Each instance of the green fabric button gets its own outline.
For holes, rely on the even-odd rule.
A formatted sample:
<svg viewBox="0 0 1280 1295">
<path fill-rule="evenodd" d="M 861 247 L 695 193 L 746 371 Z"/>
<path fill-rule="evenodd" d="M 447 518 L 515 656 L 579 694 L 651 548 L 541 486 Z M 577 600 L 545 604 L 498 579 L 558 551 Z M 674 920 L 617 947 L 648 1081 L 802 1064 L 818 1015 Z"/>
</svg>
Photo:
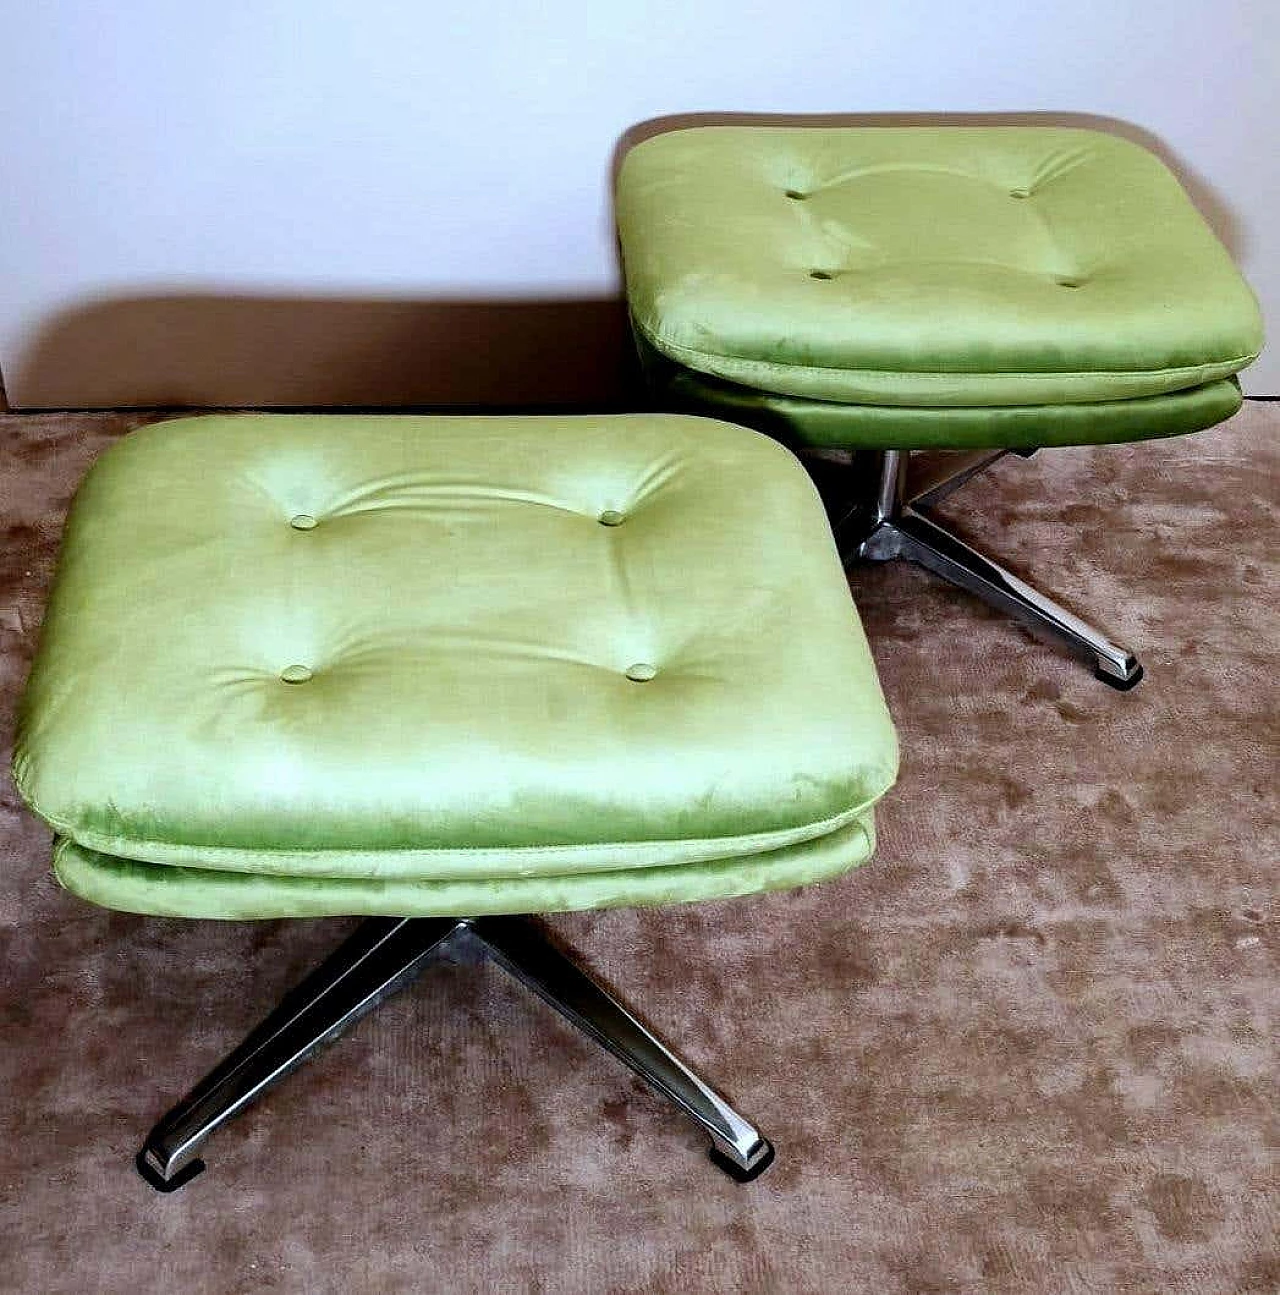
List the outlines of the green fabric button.
<svg viewBox="0 0 1280 1295">
<path fill-rule="evenodd" d="M 303 530 L 309 530 L 317 527 L 317 521 L 315 517 L 307 514 L 298 514 L 291 518 L 290 524 L 294 529 Z"/>
<path fill-rule="evenodd" d="M 629 666 L 625 673 L 627 679 L 636 682 L 647 682 L 653 679 L 657 673 L 656 667 L 647 663 L 637 663 Z"/>
<path fill-rule="evenodd" d="M 615 510 L 606 510 L 599 514 L 598 521 L 603 525 L 612 527 L 620 525 L 625 519 L 623 513 Z"/>
<path fill-rule="evenodd" d="M 303 683 L 312 679 L 313 671 L 307 666 L 300 664 L 291 664 L 281 672 L 280 678 L 284 683 L 295 684 Z"/>
</svg>

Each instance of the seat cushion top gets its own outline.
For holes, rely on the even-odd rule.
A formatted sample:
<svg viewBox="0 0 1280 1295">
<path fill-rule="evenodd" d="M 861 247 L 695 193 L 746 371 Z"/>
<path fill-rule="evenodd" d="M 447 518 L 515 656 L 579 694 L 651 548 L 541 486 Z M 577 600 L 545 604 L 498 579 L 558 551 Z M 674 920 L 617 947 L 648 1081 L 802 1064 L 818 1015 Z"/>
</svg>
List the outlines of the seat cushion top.
<svg viewBox="0 0 1280 1295">
<path fill-rule="evenodd" d="M 988 406 L 1117 400 L 1190 388 L 1241 370 L 1261 349 L 1261 321 L 1256 302 L 1228 256 L 1168 169 L 1148 150 L 1093 130 L 1016 127 L 699 127 L 662 134 L 633 147 L 624 160 L 616 195 L 631 315 L 640 334 L 659 352 L 689 368 L 753 388 L 809 398 L 867 404 Z"/>
<path fill-rule="evenodd" d="M 294 878 L 494 882 L 759 855 L 856 828 L 866 844 L 870 807 L 895 776 L 895 739 L 822 508 L 805 473 L 787 451 L 758 433 L 709 420 L 674 416 L 456 417 L 251 415 L 193 417 L 136 430 L 97 461 L 74 502 L 41 642 L 20 718 L 14 773 L 31 806 L 79 849 L 146 863 Z"/>
</svg>

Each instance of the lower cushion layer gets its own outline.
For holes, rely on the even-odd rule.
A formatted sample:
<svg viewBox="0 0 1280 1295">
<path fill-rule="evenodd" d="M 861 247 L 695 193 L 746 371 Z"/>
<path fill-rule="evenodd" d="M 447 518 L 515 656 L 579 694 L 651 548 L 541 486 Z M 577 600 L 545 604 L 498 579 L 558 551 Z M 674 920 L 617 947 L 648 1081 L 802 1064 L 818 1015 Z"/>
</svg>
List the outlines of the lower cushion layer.
<svg viewBox="0 0 1280 1295">
<path fill-rule="evenodd" d="M 875 844 L 873 815 L 870 809 L 845 827 L 813 840 L 767 852 L 680 865 L 630 868 L 582 874 L 441 880 L 266 875 L 146 863 L 95 852 L 63 838 L 56 844 L 54 866 L 57 877 L 68 890 L 88 901 L 119 910 L 163 916 L 235 920 L 338 916 L 477 916 L 502 913 L 545 912 L 711 900 L 792 887 L 830 879 L 870 858 Z"/>
<path fill-rule="evenodd" d="M 1236 413 L 1242 402 L 1236 378 L 1218 380 L 1184 391 L 1135 399 L 1081 404 L 950 408 L 845 404 L 785 396 L 728 383 L 657 361 L 648 368 L 667 406 L 727 418 L 768 433 L 793 448 L 862 449 L 937 449 L 1024 448 L 1115 443 L 1186 434 L 1209 428 Z"/>
</svg>

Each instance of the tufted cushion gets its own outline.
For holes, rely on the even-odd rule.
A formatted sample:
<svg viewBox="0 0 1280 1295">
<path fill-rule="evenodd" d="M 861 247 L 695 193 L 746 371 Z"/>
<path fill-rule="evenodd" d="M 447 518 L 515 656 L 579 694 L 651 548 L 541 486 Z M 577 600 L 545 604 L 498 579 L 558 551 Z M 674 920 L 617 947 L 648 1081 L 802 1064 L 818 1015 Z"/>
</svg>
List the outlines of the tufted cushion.
<svg viewBox="0 0 1280 1295">
<path fill-rule="evenodd" d="M 1234 374 L 1257 356 L 1262 322 L 1250 291 L 1171 173 L 1148 151 L 1110 135 L 1090 131 L 1024 127 L 976 128 L 702 127 L 663 134 L 637 145 L 623 160 L 616 209 L 635 328 L 658 352 L 688 368 L 754 389 L 805 398 L 872 405 L 980 407 L 1117 401 L 1189 389 Z"/>
<path fill-rule="evenodd" d="M 706 897 L 799 883 L 846 869 L 872 849 L 870 808 L 895 777 L 894 737 L 821 506 L 803 470 L 783 448 L 745 428 L 683 417 L 437 418 L 278 415 L 190 418 L 135 431 L 100 459 L 77 494 L 19 728 L 14 771 L 23 796 L 59 833 L 58 875 L 85 896 L 116 907 L 211 916 L 522 911 Z"/>
</svg>

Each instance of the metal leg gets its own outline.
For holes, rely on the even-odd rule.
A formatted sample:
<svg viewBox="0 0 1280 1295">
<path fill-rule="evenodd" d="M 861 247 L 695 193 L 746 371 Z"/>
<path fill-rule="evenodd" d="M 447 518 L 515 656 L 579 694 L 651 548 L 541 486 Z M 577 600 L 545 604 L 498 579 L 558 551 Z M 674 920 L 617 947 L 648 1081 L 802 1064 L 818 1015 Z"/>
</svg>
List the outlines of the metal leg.
<svg viewBox="0 0 1280 1295">
<path fill-rule="evenodd" d="M 448 946 L 492 957 L 701 1124 L 713 1140 L 713 1159 L 733 1176 L 745 1182 L 761 1174 L 773 1159 L 773 1147 L 719 1095 L 694 1075 L 609 994 L 580 970 L 530 920 L 511 917 L 476 918 L 379 918 L 367 920 L 176 1107 L 153 1128 L 135 1162 L 141 1175 L 159 1191 L 174 1192 L 206 1167 L 196 1154 L 205 1141 L 220 1127 L 370 1010 L 411 982 Z"/>
<path fill-rule="evenodd" d="M 139 1171 L 157 1190 L 174 1191 L 206 1167 L 195 1152 L 213 1132 L 301 1064 L 322 1044 L 334 1039 L 346 1028 L 414 979 L 459 926 L 458 919 L 415 919 L 379 918 L 363 922 L 353 935 L 281 1002 L 263 1022 L 178 1105 L 153 1128 L 136 1160 Z"/>
<path fill-rule="evenodd" d="M 970 480 L 986 471 L 1012 451 L 999 449 L 961 452 L 918 453 L 912 456 L 911 469 L 903 496 L 903 502 L 923 507 L 939 502 L 959 489 Z"/>
<path fill-rule="evenodd" d="M 1097 678 L 1122 692 L 1136 686 L 1144 674 L 1132 652 L 1108 639 L 1101 631 L 1079 618 L 930 519 L 909 508 L 887 525 L 899 556 L 915 561 L 1014 616 L 1033 630 L 1049 634 L 1094 663 Z"/>
<path fill-rule="evenodd" d="M 712 1158 L 734 1177 L 747 1182 L 762 1173 L 774 1159 L 773 1146 L 719 1094 L 695 1075 L 645 1026 L 551 943 L 535 925 L 521 918 L 477 918 L 470 927 L 499 963 L 581 1030 L 601 1044 L 656 1090 L 695 1119 L 712 1139 Z"/>
<path fill-rule="evenodd" d="M 911 454 L 900 451 L 848 454 L 840 461 L 831 455 L 807 462 L 828 508 L 838 547 L 846 565 L 857 559 L 883 561 L 907 557 L 1014 616 L 1032 629 L 1059 640 L 1094 664 L 1097 679 L 1120 691 L 1127 691 L 1141 681 L 1144 672 L 1132 653 L 918 511 L 922 505 L 942 499 L 1010 453 L 1029 458 L 1036 450 L 993 450 Z"/>
</svg>

